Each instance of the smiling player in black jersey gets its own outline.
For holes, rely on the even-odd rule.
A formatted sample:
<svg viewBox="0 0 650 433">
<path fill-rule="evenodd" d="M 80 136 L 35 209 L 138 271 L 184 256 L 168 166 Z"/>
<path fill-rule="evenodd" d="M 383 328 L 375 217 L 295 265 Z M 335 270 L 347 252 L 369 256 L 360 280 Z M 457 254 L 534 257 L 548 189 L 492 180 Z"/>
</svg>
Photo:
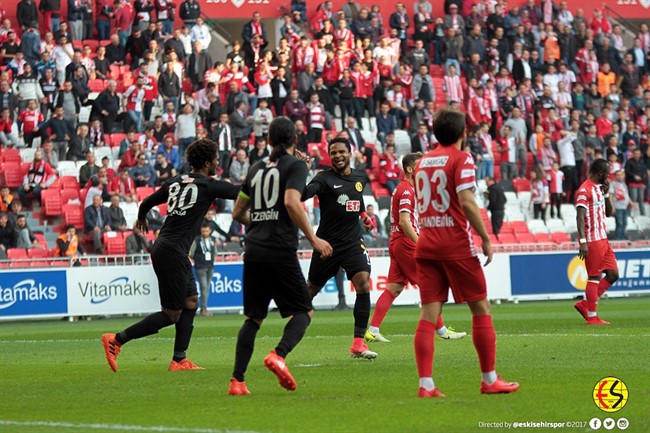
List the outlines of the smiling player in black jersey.
<svg viewBox="0 0 650 433">
<path fill-rule="evenodd" d="M 372 221 L 365 213 L 363 191 L 369 180 L 366 173 L 350 167 L 351 144 L 346 138 L 338 137 L 329 142 L 328 150 L 332 163 L 332 168 L 318 173 L 307 186 L 303 195 L 303 200 L 318 195 L 321 212 L 321 219 L 317 235 L 330 243 L 334 250 L 333 257 L 324 260 L 316 250 L 312 256 L 309 272 L 308 285 L 312 296 L 316 295 L 330 278 L 334 277 L 340 267 L 344 268 L 356 291 L 356 299 L 354 307 L 354 338 L 350 353 L 352 357 L 374 359 L 378 354 L 370 351 L 364 341 L 364 337 L 370 314 L 369 278 L 371 269 L 369 256 L 362 238 L 362 231 L 359 221 L 360 216 L 367 230 L 372 229 Z"/>
<path fill-rule="evenodd" d="M 123 345 L 129 341 L 157 333 L 160 329 L 175 324 L 176 330 L 173 358 L 169 366 L 170 371 L 202 369 L 186 358 L 186 351 L 189 345 L 193 329 L 193 322 L 198 306 L 198 294 L 188 255 L 191 243 L 199 229 L 205 214 L 215 199 L 235 199 L 240 188 L 226 182 L 215 180 L 211 177 L 217 172 L 219 154 L 217 144 L 209 140 L 199 140 L 194 142 L 187 148 L 186 157 L 193 170 L 187 175 L 179 175 L 170 179 L 157 191 L 143 200 L 138 210 L 138 219 L 135 224 L 141 231 L 148 232 L 147 212 L 155 206 L 166 202 L 168 206 L 168 216 L 151 251 L 152 264 L 158 280 L 162 310 L 148 316 L 141 321 L 116 334 L 104 334 L 101 339 L 104 347 L 106 358 L 112 370 L 116 373 L 118 367 L 116 359 Z"/>
<path fill-rule="evenodd" d="M 244 292 L 244 313 L 247 317 L 238 335 L 234 370 L 229 389 L 229 395 L 250 395 L 244 377 L 253 352 L 256 334 L 267 315 L 270 301 L 274 300 L 283 318 L 290 317 L 280 342 L 264 360 L 265 366 L 277 376 L 282 387 L 291 391 L 296 390 L 296 383 L 285 363 L 285 357 L 301 340 L 311 320 L 312 307 L 311 300 L 297 257 L 298 239 L 298 228 L 302 231 L 306 238 L 320 255 L 327 257 L 333 253 L 329 243 L 314 235 L 301 204 L 301 196 L 305 186 L 308 170 L 303 157 L 301 153 L 295 150 L 296 132 L 293 122 L 285 117 L 277 117 L 269 126 L 269 143 L 273 149 L 267 161 L 259 161 L 251 167 L 233 210 L 233 218 L 248 227 L 243 276 Z"/>
</svg>

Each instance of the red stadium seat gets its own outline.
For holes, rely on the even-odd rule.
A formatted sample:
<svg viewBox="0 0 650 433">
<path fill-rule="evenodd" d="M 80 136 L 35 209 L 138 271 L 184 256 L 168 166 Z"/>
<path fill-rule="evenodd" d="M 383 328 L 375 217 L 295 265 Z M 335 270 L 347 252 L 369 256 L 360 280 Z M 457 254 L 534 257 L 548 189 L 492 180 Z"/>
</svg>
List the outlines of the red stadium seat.
<svg viewBox="0 0 650 433">
<path fill-rule="evenodd" d="M 546 233 L 538 233 L 534 235 L 536 242 L 541 243 L 552 243 L 553 241 L 550 234 Z"/>
<path fill-rule="evenodd" d="M 62 214 L 62 203 L 61 199 L 60 190 L 56 189 L 49 189 L 41 191 L 41 202 L 43 209 L 43 216 L 58 216 Z"/>
<path fill-rule="evenodd" d="M 27 250 L 23 248 L 11 248 L 6 250 L 8 260 L 23 259 L 27 259 L 28 257 Z"/>
<path fill-rule="evenodd" d="M 552 233 L 551 236 L 552 239 L 555 243 L 560 244 L 572 241 L 570 236 L 568 233 L 560 232 L 555 232 L 557 233 Z"/>
<path fill-rule="evenodd" d="M 536 241 L 535 237 L 531 234 L 529 233 L 515 233 L 515 235 L 519 243 L 525 243 L 529 244 L 530 243 L 535 243 Z"/>
<path fill-rule="evenodd" d="M 120 235 L 115 237 L 109 238 L 105 238 L 104 247 L 104 253 L 110 255 L 126 255 L 126 243 L 124 238 Z"/>
<path fill-rule="evenodd" d="M 20 187 L 23 183 L 25 172 L 19 162 L 8 162 L 3 164 L 3 167 L 5 183 L 10 188 L 16 188 Z"/>
<path fill-rule="evenodd" d="M 46 249 L 50 248 L 49 247 L 48 243 L 43 233 L 37 232 L 35 232 L 34 235 L 38 241 L 38 244 Z"/>
<path fill-rule="evenodd" d="M 136 190 L 136 197 L 139 202 L 141 202 L 145 198 L 150 195 L 154 193 L 154 188 L 152 187 L 137 187 Z"/>
<path fill-rule="evenodd" d="M 43 248 L 31 248 L 27 250 L 27 254 L 29 258 L 46 258 L 50 256 L 49 252 L 47 249 Z"/>
<path fill-rule="evenodd" d="M 76 189 L 69 188 L 65 189 L 62 189 L 60 194 L 62 206 L 68 203 L 69 201 L 74 200 L 79 200 L 79 190 L 78 188 Z"/>
<path fill-rule="evenodd" d="M 508 233 L 500 233 L 498 236 L 499 243 L 506 244 L 515 244 L 519 243 L 518 239 L 516 238 L 514 234 Z"/>
<path fill-rule="evenodd" d="M 88 80 L 88 87 L 91 93 L 92 92 L 96 92 L 98 93 L 103 91 L 106 87 L 104 80 L 98 79 Z"/>
<path fill-rule="evenodd" d="M 91 51 L 96 52 L 98 48 L 100 45 L 100 41 L 93 39 L 86 39 L 88 40 L 83 40 L 82 43 L 85 47 L 86 45 L 90 47 Z"/>
<path fill-rule="evenodd" d="M 81 205 L 63 205 L 62 208 L 63 217 L 64 225 L 74 225 L 78 230 L 82 230 L 84 225 L 84 219 L 83 210 Z"/>
<path fill-rule="evenodd" d="M 122 133 L 115 133 L 110 135 L 110 146 L 112 147 L 116 147 L 120 146 L 121 141 L 125 139 L 126 138 L 126 134 Z"/>
<path fill-rule="evenodd" d="M 158 205 L 157 206 L 162 217 L 167 215 L 168 206 L 167 203 L 163 203 Z"/>
<path fill-rule="evenodd" d="M 61 176 L 60 181 L 62 189 L 74 189 L 79 190 L 80 184 L 79 186 L 79 182 L 75 176 Z"/>
<path fill-rule="evenodd" d="M 3 150 L 0 156 L 0 162 L 22 162 L 22 159 L 18 149 L 12 148 L 8 148 Z"/>
</svg>

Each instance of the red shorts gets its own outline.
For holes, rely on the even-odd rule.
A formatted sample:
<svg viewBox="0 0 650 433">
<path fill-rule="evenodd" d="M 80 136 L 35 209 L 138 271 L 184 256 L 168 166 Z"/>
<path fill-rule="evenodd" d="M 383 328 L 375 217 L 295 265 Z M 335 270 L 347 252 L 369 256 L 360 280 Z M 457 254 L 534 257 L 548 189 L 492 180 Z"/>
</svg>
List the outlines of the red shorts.
<svg viewBox="0 0 650 433">
<path fill-rule="evenodd" d="M 477 256 L 458 260 L 448 260 L 416 259 L 417 279 L 419 283 L 419 290 L 422 304 L 437 302 L 447 302 L 449 289 L 451 288 L 455 302 L 462 303 L 478 301 L 487 297 L 487 290 L 485 276 Z"/>
<path fill-rule="evenodd" d="M 607 239 L 588 243 L 588 253 L 585 262 L 588 277 L 596 277 L 600 278 L 601 274 L 606 270 L 618 270 L 616 258 Z"/>
<path fill-rule="evenodd" d="M 388 276 L 387 283 L 397 283 L 417 285 L 417 279 L 416 266 L 414 258 L 415 250 L 415 243 L 404 241 L 397 241 L 391 243 L 389 247 L 390 265 Z"/>
</svg>

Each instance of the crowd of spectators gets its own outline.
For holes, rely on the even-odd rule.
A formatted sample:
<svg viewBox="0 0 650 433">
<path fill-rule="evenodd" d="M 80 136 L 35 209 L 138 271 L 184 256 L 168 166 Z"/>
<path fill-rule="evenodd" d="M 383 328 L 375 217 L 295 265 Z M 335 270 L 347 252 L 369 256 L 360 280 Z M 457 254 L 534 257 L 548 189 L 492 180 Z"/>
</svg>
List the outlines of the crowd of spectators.
<svg viewBox="0 0 650 433">
<path fill-rule="evenodd" d="M 605 157 L 612 163 L 612 176 L 630 198 L 617 207 L 645 212 L 643 204 L 648 198 L 650 103 L 650 31 L 644 22 L 630 44 L 625 44 L 627 29 L 612 24 L 602 10 L 569 12 L 566 2 L 528 0 L 524 5 L 502 0 L 444 0 L 444 14 L 434 17 L 429 0 L 416 0 L 411 11 L 398 2 L 386 22 L 378 5 L 370 7 L 350 0 L 337 12 L 329 0 L 320 4 L 315 14 L 307 17 L 305 0 L 291 0 L 292 11 L 284 16 L 277 47 L 269 44 L 268 30 L 257 12 L 243 27 L 240 40 L 232 41 L 232 50 L 224 59 L 212 59 L 209 52 L 212 35 L 196 0 L 186 0 L 178 6 L 167 0 L 69 0 L 67 17 L 61 16 L 59 0 L 20 0 L 15 21 L 4 19 L 6 12 L 0 9 L 0 144 L 5 147 L 38 147 L 21 187 L 12 192 L 25 208 L 56 180 L 60 161 L 86 161 L 79 171 L 80 186 L 90 188 L 84 204 L 85 234 L 94 236 L 94 250 L 100 251 L 103 232 L 126 229 L 115 211 L 121 202 L 135 202 L 137 187 L 156 187 L 175 174 L 190 171 L 183 152 L 194 139 L 207 136 L 219 144 L 221 177 L 240 185 L 252 163 L 268 156 L 266 137 L 273 116 L 286 115 L 297 124 L 299 149 L 316 157 L 315 170 L 327 167 L 326 140 L 336 134 L 346 134 L 353 145 L 353 166 L 368 171 L 372 180 L 392 192 L 402 176 L 398 157 L 407 151 L 428 151 L 437 145 L 431 129 L 435 109 L 446 104 L 467 112 L 468 133 L 466 149 L 476 161 L 478 179 L 529 179 L 535 217 L 545 218 L 547 208 L 559 216 L 561 203 L 571 203 L 594 158 Z M 109 157 L 95 161 L 96 149 L 109 145 L 107 138 L 117 133 L 127 134 L 119 144 L 117 167 Z M 233 228 L 221 239 L 240 238 L 244 228 Z M 410 137 L 406 148 L 396 139 L 403 131 Z M 84 106 L 90 113 L 88 123 L 79 121 Z M 100 203 L 111 200 L 107 215 Z M 219 202 L 218 211 L 228 210 L 228 205 Z"/>
</svg>

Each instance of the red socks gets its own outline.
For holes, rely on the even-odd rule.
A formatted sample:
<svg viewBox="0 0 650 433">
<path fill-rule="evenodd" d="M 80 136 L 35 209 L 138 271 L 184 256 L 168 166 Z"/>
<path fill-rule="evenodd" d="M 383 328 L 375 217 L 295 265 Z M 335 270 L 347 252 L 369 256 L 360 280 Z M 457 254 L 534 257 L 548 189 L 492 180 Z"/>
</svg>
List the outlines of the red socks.
<svg viewBox="0 0 650 433">
<path fill-rule="evenodd" d="M 599 295 L 599 284 L 595 282 L 588 281 L 586 287 L 585 291 L 585 295 L 587 303 L 587 308 L 589 312 L 596 312 Z"/>
<path fill-rule="evenodd" d="M 604 278 L 602 278 L 599 283 L 598 288 L 598 296 L 599 298 L 610 288 L 611 284 Z"/>
<path fill-rule="evenodd" d="M 382 294 L 379 298 L 375 306 L 375 309 L 372 318 L 370 322 L 370 326 L 374 327 L 379 328 L 396 297 L 388 290 L 384 290 Z"/>
<path fill-rule="evenodd" d="M 414 344 L 417 368 L 418 368 L 418 374 L 420 378 L 427 377 L 425 378 L 432 377 L 434 350 L 435 324 L 429 321 L 424 320 L 420 320 L 415 333 Z"/>
<path fill-rule="evenodd" d="M 438 330 L 444 327 L 444 322 L 441 314 L 440 313 L 436 326 L 436 330 Z"/>
<path fill-rule="evenodd" d="M 474 315 L 472 322 L 472 337 L 474 345 L 478 354 L 481 371 L 482 373 L 490 372 L 495 370 L 496 354 L 496 336 L 492 322 L 491 315 Z"/>
</svg>

